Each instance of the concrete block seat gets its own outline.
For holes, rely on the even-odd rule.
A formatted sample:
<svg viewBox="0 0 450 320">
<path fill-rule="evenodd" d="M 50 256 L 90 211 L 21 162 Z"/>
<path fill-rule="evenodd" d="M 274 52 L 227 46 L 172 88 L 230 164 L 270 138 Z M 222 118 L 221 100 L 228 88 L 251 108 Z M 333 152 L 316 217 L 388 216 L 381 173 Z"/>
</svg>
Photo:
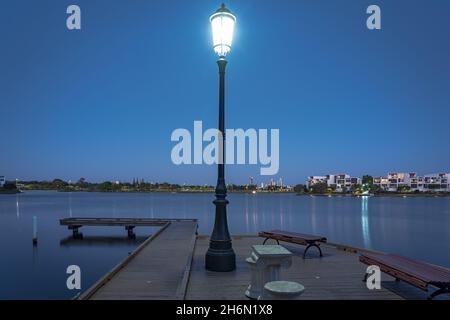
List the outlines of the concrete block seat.
<svg viewBox="0 0 450 320">
<path fill-rule="evenodd" d="M 252 245 L 253 250 L 250 257 L 245 260 L 250 269 L 251 273 L 251 282 L 245 293 L 246 296 L 251 299 L 258 299 L 263 293 L 264 284 L 268 282 L 280 280 L 280 270 L 282 267 L 286 268 L 290 267 L 292 260 L 292 253 L 280 245 Z"/>
<path fill-rule="evenodd" d="M 263 294 L 260 300 L 294 300 L 298 298 L 305 290 L 304 286 L 296 282 L 288 281 L 273 281 L 265 284 Z"/>
</svg>

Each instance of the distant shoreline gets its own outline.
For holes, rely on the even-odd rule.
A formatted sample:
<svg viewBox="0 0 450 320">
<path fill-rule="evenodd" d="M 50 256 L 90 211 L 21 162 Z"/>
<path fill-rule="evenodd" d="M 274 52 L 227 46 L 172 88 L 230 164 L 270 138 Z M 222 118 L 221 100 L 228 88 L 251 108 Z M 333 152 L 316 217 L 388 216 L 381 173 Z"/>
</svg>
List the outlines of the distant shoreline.
<svg viewBox="0 0 450 320">
<path fill-rule="evenodd" d="M 25 193 L 28 191 L 41 191 L 67 193 L 113 193 L 128 194 L 151 193 L 161 193 L 184 194 L 214 194 L 215 190 L 162 190 L 140 191 L 132 190 L 134 191 L 108 191 L 86 190 L 62 190 L 40 189 L 31 189 L 22 191 Z M 322 194 L 300 193 L 296 193 L 293 191 L 257 191 L 253 193 L 253 191 L 233 190 L 228 190 L 229 195 L 233 193 L 244 194 L 294 194 L 297 196 L 324 197 L 351 197 L 355 198 L 364 197 L 360 195 L 346 194 L 333 193 L 335 194 Z M 368 197 L 386 197 L 409 198 L 415 198 L 426 197 L 424 198 L 450 197 L 450 193 L 384 193 L 380 194 L 373 194 Z M 0 191 L 0 194 L 17 194 L 23 192 L 17 191 Z"/>
<path fill-rule="evenodd" d="M 66 193 L 83 193 L 81 192 L 90 193 L 122 193 L 126 194 L 137 193 L 176 193 L 197 194 L 204 193 L 209 194 L 213 194 L 216 192 L 213 190 L 184 190 L 186 191 L 180 190 L 162 190 L 140 191 L 133 190 L 127 191 L 109 191 L 87 190 L 67 190 L 45 189 L 27 189 L 22 192 L 32 191 L 30 192 L 37 191 L 53 192 Z M 258 191 L 255 193 L 270 194 L 275 194 L 273 193 L 279 194 L 283 193 L 284 194 L 296 194 L 292 191 Z M 237 193 L 254 194 L 253 191 L 233 190 L 228 190 L 227 192 L 228 194 L 233 193 Z"/>
<path fill-rule="evenodd" d="M 22 192 L 16 189 L 12 190 L 0 190 L 0 195 L 3 194 L 4 194 L 8 195 L 21 193 Z"/>
</svg>

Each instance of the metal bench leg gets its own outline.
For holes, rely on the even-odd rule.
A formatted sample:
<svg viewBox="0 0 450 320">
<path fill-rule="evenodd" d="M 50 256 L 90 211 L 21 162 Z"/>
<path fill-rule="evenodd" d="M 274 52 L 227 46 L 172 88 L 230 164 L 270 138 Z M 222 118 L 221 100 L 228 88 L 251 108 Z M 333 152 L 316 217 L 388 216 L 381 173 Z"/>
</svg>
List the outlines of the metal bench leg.
<svg viewBox="0 0 450 320">
<path fill-rule="evenodd" d="M 431 300 L 437 296 L 443 294 L 450 293 L 450 287 L 443 287 L 445 288 L 441 288 L 437 290 L 430 294 L 428 298 L 426 299 Z"/>
<path fill-rule="evenodd" d="M 324 257 L 323 256 L 320 246 L 316 244 L 307 244 L 309 245 L 305 248 L 303 256 L 303 259 L 305 259 L 307 251 L 310 249 L 308 248 L 314 247 L 318 248 L 320 255 L 320 257 Z"/>
<path fill-rule="evenodd" d="M 264 246 L 266 243 L 270 238 L 266 238 L 263 243 Z M 274 239 L 276 240 L 278 245 L 280 244 L 279 241 L 280 240 Z"/>
</svg>

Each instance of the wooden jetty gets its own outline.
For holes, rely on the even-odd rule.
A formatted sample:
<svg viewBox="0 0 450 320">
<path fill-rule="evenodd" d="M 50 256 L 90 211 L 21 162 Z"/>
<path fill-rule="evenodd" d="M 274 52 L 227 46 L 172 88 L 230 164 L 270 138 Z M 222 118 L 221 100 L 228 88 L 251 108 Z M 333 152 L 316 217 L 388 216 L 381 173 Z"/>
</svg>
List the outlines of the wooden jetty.
<svg viewBox="0 0 450 320">
<path fill-rule="evenodd" d="M 261 244 L 264 239 L 255 235 L 232 236 L 236 257 L 237 267 L 235 271 L 222 273 L 207 271 L 204 266 L 204 259 L 209 243 L 209 236 L 197 236 L 197 220 L 175 220 L 155 219 L 160 229 L 145 241 L 133 252 L 101 279 L 81 295 L 80 299 L 134 299 L 138 300 L 149 299 L 164 299 L 215 300 L 246 299 L 245 291 L 250 281 L 250 271 L 244 260 L 251 254 L 252 245 Z M 306 259 L 302 258 L 305 247 L 282 242 L 281 244 L 294 254 L 291 268 L 281 270 L 281 279 L 299 282 L 306 287 L 301 299 L 380 300 L 427 299 L 427 293 L 385 274 L 381 278 L 381 289 L 370 291 L 362 280 L 367 267 L 359 261 L 359 254 L 372 251 L 332 243 L 322 244 L 323 258 L 316 252 L 309 253 Z M 97 221 L 89 220 L 89 225 L 131 225 L 132 220 L 122 221 Z M 448 300 L 450 295 L 441 295 L 436 300 Z M 70 222 L 77 226 L 81 219 Z M 140 221 L 147 226 L 151 221 Z M 64 220 L 66 226 L 71 220 Z"/>
<path fill-rule="evenodd" d="M 79 231 L 80 228 L 84 226 L 120 226 L 124 227 L 128 234 L 129 239 L 136 237 L 133 231 L 136 226 L 150 226 L 152 227 L 157 226 L 161 227 L 165 225 L 170 222 L 185 221 L 198 221 L 194 219 L 165 219 L 143 218 L 66 218 L 60 220 L 60 225 L 66 226 L 73 231 L 73 238 L 82 238 L 82 235 Z"/>
<path fill-rule="evenodd" d="M 160 229 L 143 243 L 132 253 L 95 284 L 80 296 L 80 299 L 109 300 L 113 299 L 130 300 L 163 299 L 179 300 L 185 298 L 186 288 L 190 272 L 190 268 L 197 235 L 197 220 L 169 220 Z"/>
</svg>

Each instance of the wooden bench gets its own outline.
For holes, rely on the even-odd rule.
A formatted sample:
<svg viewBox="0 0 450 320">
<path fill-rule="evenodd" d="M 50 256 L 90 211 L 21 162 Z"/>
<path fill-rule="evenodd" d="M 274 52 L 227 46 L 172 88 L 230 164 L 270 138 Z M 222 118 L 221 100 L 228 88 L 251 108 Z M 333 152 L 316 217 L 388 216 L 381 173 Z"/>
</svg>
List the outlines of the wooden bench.
<svg viewBox="0 0 450 320">
<path fill-rule="evenodd" d="M 432 299 L 441 294 L 450 293 L 450 270 L 397 255 L 393 254 L 371 254 L 365 253 L 360 255 L 359 260 L 366 265 L 375 265 L 379 267 L 381 271 L 393 277 L 397 280 L 401 280 L 427 292 L 430 285 L 439 289 L 429 295 L 428 299 Z M 368 275 L 366 274 L 363 280 L 366 280 Z"/>
<path fill-rule="evenodd" d="M 258 236 L 266 238 L 263 243 L 264 244 L 270 239 L 275 239 L 279 245 L 279 241 L 282 241 L 307 246 L 304 251 L 303 257 L 304 259 L 309 248 L 314 247 L 318 248 L 321 258 L 323 255 L 320 247 L 320 243 L 325 243 L 328 241 L 325 237 L 313 235 L 291 232 L 279 230 L 272 230 L 270 231 L 265 231 L 259 232 Z"/>
</svg>

